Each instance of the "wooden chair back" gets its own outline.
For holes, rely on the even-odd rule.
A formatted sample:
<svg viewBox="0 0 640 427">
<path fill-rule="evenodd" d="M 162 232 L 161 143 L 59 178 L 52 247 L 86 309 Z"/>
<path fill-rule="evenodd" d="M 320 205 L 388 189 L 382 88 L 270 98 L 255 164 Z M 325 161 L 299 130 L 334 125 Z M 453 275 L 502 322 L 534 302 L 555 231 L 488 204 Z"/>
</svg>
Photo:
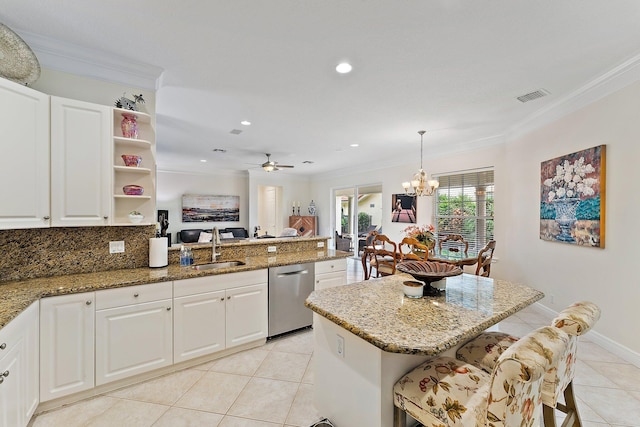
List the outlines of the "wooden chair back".
<svg viewBox="0 0 640 427">
<path fill-rule="evenodd" d="M 370 265 L 370 276 L 374 268 L 376 271 L 376 277 L 392 275 L 395 274 L 398 256 L 397 251 L 397 244 L 389 239 L 386 235 L 380 234 L 376 234 L 372 242 L 372 256 L 369 263 Z"/>
<path fill-rule="evenodd" d="M 490 240 L 486 245 L 479 253 L 478 256 L 477 266 L 475 274 L 481 276 L 486 277 L 490 277 L 490 271 L 492 259 L 496 244 L 496 240 Z"/>
<path fill-rule="evenodd" d="M 428 261 L 428 253 L 429 251 L 427 246 L 421 243 L 417 239 L 410 237 L 404 237 L 400 244 L 398 248 L 399 254 L 401 261 L 407 260 Z"/>
<path fill-rule="evenodd" d="M 468 242 L 464 240 L 463 236 L 458 234 L 450 234 L 445 236 L 439 240 L 439 250 L 442 251 L 444 245 L 449 251 L 458 252 L 464 247 L 464 253 L 467 254 L 469 245 Z"/>
</svg>

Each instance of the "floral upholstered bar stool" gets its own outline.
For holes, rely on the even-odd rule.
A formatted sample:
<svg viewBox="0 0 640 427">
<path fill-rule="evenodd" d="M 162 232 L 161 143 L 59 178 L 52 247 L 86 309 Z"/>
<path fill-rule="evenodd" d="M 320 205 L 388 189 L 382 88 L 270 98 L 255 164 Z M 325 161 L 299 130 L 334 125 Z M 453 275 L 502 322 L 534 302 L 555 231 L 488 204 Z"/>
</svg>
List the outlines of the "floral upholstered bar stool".
<svg viewBox="0 0 640 427">
<path fill-rule="evenodd" d="M 546 326 L 532 332 L 516 342 L 503 352 L 490 374 L 476 366 L 451 357 L 438 357 L 422 364 L 401 378 L 394 386 L 394 427 L 405 427 L 407 413 L 426 426 L 465 427 L 477 426 L 509 427 L 513 426 L 528 427 L 540 424 L 541 417 L 541 399 L 544 373 L 558 364 L 559 359 L 566 351 L 569 341 L 569 335 L 557 328 Z"/>
<path fill-rule="evenodd" d="M 542 399 L 543 403 L 544 423 L 545 427 L 555 427 L 555 408 L 566 414 L 562 427 L 578 427 L 582 426 L 574 396 L 572 382 L 575 375 L 578 336 L 582 335 L 589 331 L 598 320 L 601 313 L 597 305 L 590 302 L 576 302 L 560 312 L 551 325 L 569 334 L 570 339 L 569 344 L 558 365 L 553 367 L 546 373 L 544 378 Z M 461 346 L 456 353 L 456 358 L 479 367 L 487 372 L 491 371 L 499 359 L 500 355 L 519 339 L 506 333 L 496 332 L 485 332 Z M 564 398 L 564 404 L 557 402 L 562 394 Z"/>
</svg>

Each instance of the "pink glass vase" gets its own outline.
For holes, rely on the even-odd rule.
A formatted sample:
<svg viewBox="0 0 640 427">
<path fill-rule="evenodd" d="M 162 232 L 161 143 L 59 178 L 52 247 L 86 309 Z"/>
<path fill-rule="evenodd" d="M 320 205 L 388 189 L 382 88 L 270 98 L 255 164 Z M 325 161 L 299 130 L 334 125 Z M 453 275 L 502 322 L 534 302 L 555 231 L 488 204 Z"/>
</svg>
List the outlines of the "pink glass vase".
<svg viewBox="0 0 640 427">
<path fill-rule="evenodd" d="M 129 138 L 138 139 L 138 131 L 137 116 L 133 114 L 127 113 L 122 113 L 123 119 L 121 123 L 121 127 L 122 133 L 124 137 Z"/>
</svg>

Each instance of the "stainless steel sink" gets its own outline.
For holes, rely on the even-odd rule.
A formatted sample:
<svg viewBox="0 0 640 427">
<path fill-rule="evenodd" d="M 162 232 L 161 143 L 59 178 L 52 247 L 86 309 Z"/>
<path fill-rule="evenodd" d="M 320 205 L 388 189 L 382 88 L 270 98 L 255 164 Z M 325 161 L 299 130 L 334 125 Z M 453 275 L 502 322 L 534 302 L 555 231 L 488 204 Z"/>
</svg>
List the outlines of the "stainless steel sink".
<svg viewBox="0 0 640 427">
<path fill-rule="evenodd" d="M 245 263 L 240 261 L 219 261 L 221 262 L 216 262 L 205 264 L 198 265 L 194 265 L 190 268 L 197 270 L 206 270 L 215 269 L 226 268 L 245 265 Z"/>
</svg>

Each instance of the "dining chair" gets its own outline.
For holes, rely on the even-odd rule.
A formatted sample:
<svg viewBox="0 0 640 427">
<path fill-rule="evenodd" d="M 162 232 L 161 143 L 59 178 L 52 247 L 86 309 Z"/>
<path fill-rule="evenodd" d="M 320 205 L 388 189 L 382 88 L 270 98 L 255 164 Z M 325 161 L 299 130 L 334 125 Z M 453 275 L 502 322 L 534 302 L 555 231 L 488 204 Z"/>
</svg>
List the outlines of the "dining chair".
<svg viewBox="0 0 640 427">
<path fill-rule="evenodd" d="M 397 244 L 389 239 L 386 235 L 380 234 L 376 234 L 372 242 L 372 255 L 369 261 L 369 276 L 371 277 L 374 268 L 376 272 L 376 277 L 387 276 L 395 274 L 398 257 L 397 250 Z"/>
<path fill-rule="evenodd" d="M 555 427 L 555 409 L 567 414 L 561 427 L 578 427 L 582 425 L 579 415 L 574 395 L 572 382 L 575 375 L 578 337 L 589 331 L 599 319 L 601 312 L 596 304 L 584 301 L 575 303 L 560 312 L 552 322 L 552 326 L 564 331 L 569 335 L 569 343 L 558 364 L 552 367 L 545 374 L 542 389 L 544 427 Z M 487 372 L 491 372 L 494 368 L 501 355 L 520 339 L 502 332 L 484 332 L 477 337 L 469 341 L 459 348 L 456 353 L 456 358 L 479 367 Z M 564 396 L 564 404 L 558 402 L 560 396 Z"/>
<path fill-rule="evenodd" d="M 490 277 L 490 272 L 492 259 L 496 244 L 496 240 L 490 240 L 485 246 L 478 254 L 478 258 L 476 270 L 475 275 L 485 277 Z"/>
<path fill-rule="evenodd" d="M 429 250 L 427 246 L 421 243 L 417 239 L 410 237 L 405 237 L 400 243 L 398 247 L 398 254 L 401 261 L 407 260 L 428 261 Z M 402 249 L 406 247 L 406 251 Z"/>
<path fill-rule="evenodd" d="M 464 252 L 466 255 L 468 251 L 469 243 L 464 240 L 463 236 L 458 234 L 448 234 L 443 238 L 439 240 L 438 247 L 441 252 L 443 248 L 443 246 L 450 251 L 455 252 L 460 252 L 461 248 L 464 247 Z"/>
<path fill-rule="evenodd" d="M 550 325 L 535 330 L 513 344 L 498 359 L 493 370 L 489 373 L 477 366 L 451 357 L 439 357 L 426 361 L 402 377 L 394 386 L 394 427 L 405 427 L 407 413 L 425 426 L 486 426 L 501 427 L 538 425 L 542 418 L 541 399 L 544 375 L 547 370 L 556 365 L 568 346 L 569 336 L 563 331 Z"/>
<path fill-rule="evenodd" d="M 359 242 L 359 249 L 362 253 L 361 259 L 363 270 L 364 280 L 368 280 L 370 277 L 370 262 L 373 256 L 373 241 L 378 232 L 372 229 L 367 235 L 365 239 Z"/>
</svg>

